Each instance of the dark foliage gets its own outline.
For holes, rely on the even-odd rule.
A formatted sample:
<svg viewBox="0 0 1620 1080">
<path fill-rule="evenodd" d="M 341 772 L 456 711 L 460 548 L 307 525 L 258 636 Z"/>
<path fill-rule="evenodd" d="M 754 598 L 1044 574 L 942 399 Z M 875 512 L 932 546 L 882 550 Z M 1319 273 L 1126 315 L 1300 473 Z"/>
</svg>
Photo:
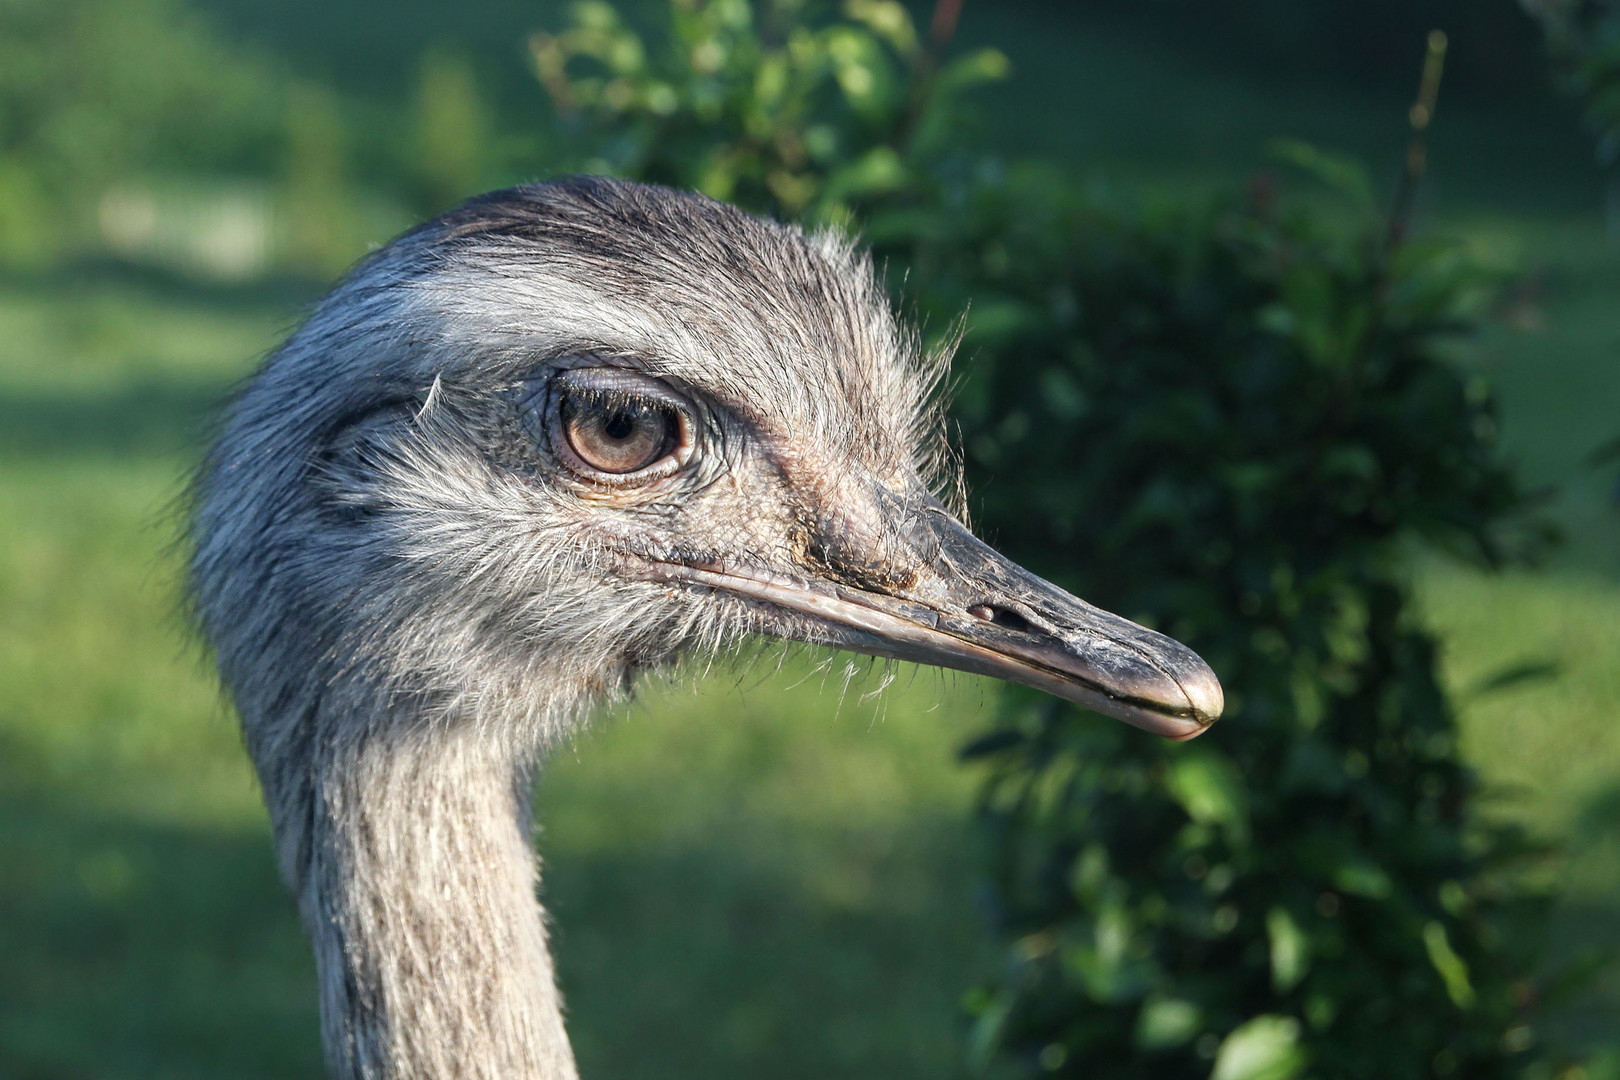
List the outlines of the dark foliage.
<svg viewBox="0 0 1620 1080">
<path fill-rule="evenodd" d="M 1453 712 L 1436 680 L 1436 644 L 1415 619 L 1400 567 L 1406 540 L 1425 538 L 1492 565 L 1515 555 L 1536 533 L 1504 534 L 1526 504 L 1496 453 L 1490 395 L 1447 355 L 1468 327 L 1479 281 L 1459 252 L 1436 248 L 1383 253 L 1379 220 L 1363 213 L 1342 229 L 1256 201 L 1154 215 L 1084 206 L 1031 215 L 1032 199 L 1015 186 L 981 193 L 966 233 L 983 241 L 939 244 L 918 285 L 968 281 L 995 316 L 968 335 L 972 364 L 957 407 L 983 527 L 1004 547 L 1100 604 L 1162 628 L 1205 654 L 1230 690 L 1229 716 L 1194 745 L 1160 743 L 1027 693 L 1009 692 L 1002 728 L 966 751 L 991 770 L 981 811 L 989 830 L 995 918 L 1012 945 L 1006 980 L 979 999 L 979 1042 L 1011 1054 L 1018 1074 L 1178 1077 L 1240 1076 L 1404 1077 L 1517 1075 L 1536 1055 L 1531 974 L 1539 900 L 1516 883 L 1524 842 L 1476 820 L 1477 782 L 1459 759 Z"/>
</svg>

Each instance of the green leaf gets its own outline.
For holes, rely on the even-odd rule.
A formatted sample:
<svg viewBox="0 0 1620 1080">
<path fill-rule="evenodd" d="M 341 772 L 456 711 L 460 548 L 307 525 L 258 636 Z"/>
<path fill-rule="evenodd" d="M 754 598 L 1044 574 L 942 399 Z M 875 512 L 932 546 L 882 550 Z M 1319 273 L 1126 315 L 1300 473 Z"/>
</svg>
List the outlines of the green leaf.
<svg viewBox="0 0 1620 1080">
<path fill-rule="evenodd" d="M 1341 892 L 1377 900 L 1386 898 L 1393 893 L 1393 883 L 1386 871 L 1366 857 L 1352 856 L 1342 861 L 1333 871 L 1332 879 L 1335 886 Z"/>
<path fill-rule="evenodd" d="M 827 54 L 832 62 L 834 76 L 851 108 L 857 113 L 871 120 L 876 120 L 895 91 L 890 57 L 871 34 L 854 26 L 843 25 L 830 28 L 825 35 Z"/>
<path fill-rule="evenodd" d="M 1310 964 L 1310 940 L 1286 909 L 1279 906 L 1271 909 L 1267 914 L 1266 925 L 1269 938 L 1273 988 L 1279 993 L 1284 993 L 1295 987 L 1308 971 Z"/>
<path fill-rule="evenodd" d="M 1246 838 L 1248 830 L 1248 805 L 1247 794 L 1235 767 L 1229 762 L 1209 751 L 1187 750 L 1172 760 L 1167 775 L 1168 789 L 1195 822 L 1224 826 L 1235 839 Z"/>
<path fill-rule="evenodd" d="M 1210 1080 L 1292 1080 L 1303 1072 L 1308 1060 L 1306 1052 L 1299 1046 L 1300 1024 L 1295 1018 L 1278 1015 L 1262 1015 L 1250 1020 L 1230 1033 L 1220 1046 Z"/>
<path fill-rule="evenodd" d="M 858 159 L 835 171 L 829 178 L 826 195 L 827 199 L 839 199 L 854 195 L 870 194 L 893 190 L 904 182 L 906 175 L 904 166 L 896 152 L 891 147 L 881 146 L 872 149 Z"/>
<path fill-rule="evenodd" d="M 943 66 L 936 77 L 935 92 L 954 93 L 977 85 L 1006 79 L 1011 71 L 1011 64 L 1006 55 L 997 48 L 983 48 L 953 59 Z"/>
<path fill-rule="evenodd" d="M 1202 1012 L 1194 1002 L 1180 999 L 1152 996 L 1145 1001 L 1139 1014 L 1134 1037 L 1135 1045 L 1144 1050 L 1158 1050 L 1183 1045 L 1199 1033 L 1203 1023 Z"/>
<path fill-rule="evenodd" d="M 1466 963 L 1452 948 L 1445 928 L 1437 921 L 1431 921 L 1424 926 L 1423 939 L 1431 963 L 1444 982 L 1448 995 L 1458 1008 L 1468 1010 L 1474 1006 L 1476 998 Z"/>
<path fill-rule="evenodd" d="M 983 1071 L 993 1057 L 1000 1042 L 1003 1030 L 1016 1002 L 1016 996 L 1009 991 L 999 995 L 980 1010 L 968 1034 L 967 1058 L 975 1072 Z"/>
<path fill-rule="evenodd" d="M 1117 895 L 1100 901 L 1089 935 L 1078 936 L 1063 943 L 1060 950 L 1064 968 L 1085 991 L 1092 1001 L 1104 1004 L 1117 1004 L 1137 998 L 1147 989 L 1149 972 L 1145 964 L 1134 956 L 1131 947 L 1136 928 L 1132 910 Z"/>
<path fill-rule="evenodd" d="M 1300 140 L 1280 139 L 1272 142 L 1268 148 L 1271 157 L 1300 169 L 1332 189 L 1348 197 L 1358 208 L 1368 213 L 1376 212 L 1376 202 L 1366 170 L 1361 164 L 1348 156 L 1327 152 Z"/>
<path fill-rule="evenodd" d="M 580 0 L 572 8 L 573 19 L 576 25 L 582 28 L 602 32 L 613 32 L 619 30 L 622 26 L 618 13 L 613 5 L 602 0 Z"/>
<path fill-rule="evenodd" d="M 887 41 L 902 56 L 912 56 L 917 51 L 918 41 L 913 21 L 903 5 L 893 0 L 847 0 L 844 9 L 848 18 L 864 24 Z"/>
<path fill-rule="evenodd" d="M 988 734 L 970 742 L 959 751 L 959 760 L 970 761 L 994 755 L 1010 748 L 1021 745 L 1026 741 L 1026 736 L 1017 730 L 1003 729 Z"/>
</svg>

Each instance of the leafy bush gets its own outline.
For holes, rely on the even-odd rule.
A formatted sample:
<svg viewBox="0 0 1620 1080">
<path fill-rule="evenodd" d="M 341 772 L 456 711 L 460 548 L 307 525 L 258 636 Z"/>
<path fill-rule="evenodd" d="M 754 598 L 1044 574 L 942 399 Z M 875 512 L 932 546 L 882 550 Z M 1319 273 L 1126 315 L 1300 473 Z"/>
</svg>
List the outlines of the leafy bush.
<svg viewBox="0 0 1620 1080">
<path fill-rule="evenodd" d="M 673 0 L 670 37 L 649 45 L 601 3 L 582 4 L 571 29 L 535 40 L 539 74 L 591 158 L 637 177 L 690 186 L 783 216 L 854 217 L 937 332 L 972 303 L 956 414 L 984 530 L 1007 551 L 1099 603 L 1187 640 L 1212 662 L 1229 691 L 1229 718 L 1189 747 L 1157 742 L 1052 700 L 1009 688 L 999 726 L 964 752 L 988 771 L 981 812 L 990 842 L 990 906 L 1009 953 L 1004 979 L 972 996 L 976 1059 L 1006 1074 L 1251 1078 L 1510 1076 L 1547 1057 L 1533 1028 L 1536 895 L 1523 885 L 1524 841 L 1477 818 L 1477 782 L 1459 758 L 1453 711 L 1436 678 L 1436 644 L 1414 616 L 1401 565 L 1418 539 L 1495 566 L 1546 540 L 1525 518 L 1525 500 L 1495 451 L 1491 395 L 1452 355 L 1477 323 L 1491 284 L 1457 247 L 1391 244 L 1356 168 L 1297 145 L 1283 152 L 1342 191 L 1340 204 L 1281 200 L 1270 182 L 1195 210 L 1111 206 L 1034 165 L 1007 169 L 953 141 L 961 88 L 1000 72 L 995 53 L 941 63 L 954 5 L 944 2 L 927 48 L 898 3 L 850 0 L 843 19 L 811 17 L 793 2 L 757 10 L 739 0 Z"/>
<path fill-rule="evenodd" d="M 576 166 L 689 188 L 785 219 L 839 221 L 887 196 L 907 196 L 928 186 L 928 169 L 957 145 L 964 116 L 956 106 L 963 89 L 1006 75 L 1006 57 L 988 48 L 938 64 L 938 42 L 925 46 L 905 8 L 892 0 L 847 0 L 844 19 L 809 19 L 803 0 L 783 0 L 757 8 L 746 0 L 672 0 L 668 36 L 648 44 L 607 2 L 587 0 L 574 6 L 574 23 L 560 34 L 538 34 L 530 41 L 537 72 L 564 124 L 576 133 Z"/>
<path fill-rule="evenodd" d="M 1490 395 L 1449 354 L 1475 320 L 1483 282 L 1460 251 L 1435 246 L 1384 252 L 1382 223 L 1362 204 L 1344 227 L 1326 228 L 1317 214 L 1225 200 L 1202 210 L 1148 214 L 1081 205 L 1041 221 L 1015 186 L 981 193 L 967 237 L 991 238 L 1014 258 L 947 242 L 919 286 L 974 275 L 982 307 L 964 347 L 996 362 L 973 365 L 957 401 L 967 460 L 982 493 L 981 520 L 1002 547 L 1104 606 L 1165 629 L 1208 657 L 1229 690 L 1229 717 L 1190 746 L 1151 741 L 1035 695 L 1008 692 L 1001 727 L 966 751 L 990 766 L 981 812 L 990 831 L 996 922 L 1012 944 L 1006 980 L 978 998 L 978 1044 L 1011 1054 L 1019 1074 L 1192 1077 L 1223 1076 L 1418 1077 L 1518 1075 L 1539 1053 L 1532 1024 L 1538 899 L 1518 883 L 1523 840 L 1476 817 L 1477 782 L 1459 758 L 1453 712 L 1436 678 L 1436 644 L 1415 618 L 1401 568 L 1409 540 L 1423 538 L 1492 566 L 1540 544 L 1539 531 L 1503 528 L 1521 519 L 1525 501 L 1495 451 Z"/>
</svg>

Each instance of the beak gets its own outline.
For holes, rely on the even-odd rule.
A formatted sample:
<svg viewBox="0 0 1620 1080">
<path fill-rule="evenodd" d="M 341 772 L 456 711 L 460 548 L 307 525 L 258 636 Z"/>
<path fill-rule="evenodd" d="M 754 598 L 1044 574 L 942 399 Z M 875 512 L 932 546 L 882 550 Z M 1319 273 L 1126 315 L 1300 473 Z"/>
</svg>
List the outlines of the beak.
<svg viewBox="0 0 1620 1080">
<path fill-rule="evenodd" d="M 800 580 L 739 568 L 658 563 L 652 576 L 733 593 L 771 607 L 811 617 L 816 630 L 807 634 L 799 621 L 781 634 L 862 653 L 973 672 L 1040 689 L 1162 736 L 1184 741 L 1201 733 L 1219 717 L 1225 703 L 1221 686 L 1209 666 L 1186 645 L 1092 606 L 1016 565 L 970 534 L 964 526 L 935 504 L 911 520 L 905 540 L 923 566 L 904 587 L 886 583 L 881 590 L 847 583 L 884 580 L 879 574 L 840 574 L 841 581 Z"/>
</svg>

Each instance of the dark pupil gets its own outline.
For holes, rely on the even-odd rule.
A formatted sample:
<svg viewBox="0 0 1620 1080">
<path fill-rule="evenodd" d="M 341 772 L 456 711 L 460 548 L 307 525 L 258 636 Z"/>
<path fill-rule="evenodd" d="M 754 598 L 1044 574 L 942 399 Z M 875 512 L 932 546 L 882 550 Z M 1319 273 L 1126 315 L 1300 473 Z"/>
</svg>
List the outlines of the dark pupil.
<svg viewBox="0 0 1620 1080">
<path fill-rule="evenodd" d="M 639 412 L 621 409 L 611 413 L 604 426 L 604 433 L 613 440 L 623 440 L 633 432 L 640 418 Z"/>
</svg>

